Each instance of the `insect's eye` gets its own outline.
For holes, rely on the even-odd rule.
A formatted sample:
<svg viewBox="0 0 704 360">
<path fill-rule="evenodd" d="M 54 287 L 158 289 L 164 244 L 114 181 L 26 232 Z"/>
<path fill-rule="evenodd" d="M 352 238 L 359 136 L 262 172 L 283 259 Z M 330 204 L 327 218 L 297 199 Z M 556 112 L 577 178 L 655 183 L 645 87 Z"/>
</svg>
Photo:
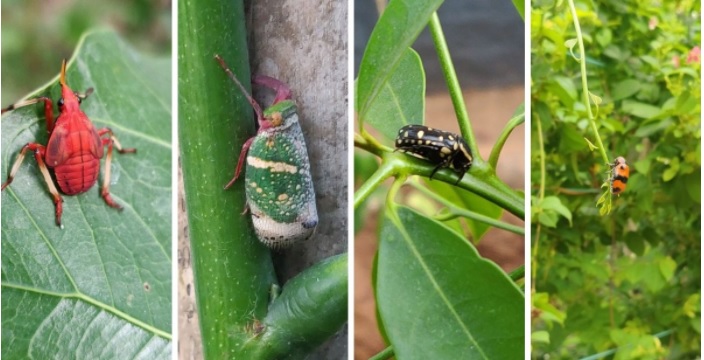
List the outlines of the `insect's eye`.
<svg viewBox="0 0 704 360">
<path fill-rule="evenodd" d="M 57 103 L 57 104 L 59 108 L 63 107 L 64 103 L 64 99 L 62 98 L 60 98 Z"/>
</svg>

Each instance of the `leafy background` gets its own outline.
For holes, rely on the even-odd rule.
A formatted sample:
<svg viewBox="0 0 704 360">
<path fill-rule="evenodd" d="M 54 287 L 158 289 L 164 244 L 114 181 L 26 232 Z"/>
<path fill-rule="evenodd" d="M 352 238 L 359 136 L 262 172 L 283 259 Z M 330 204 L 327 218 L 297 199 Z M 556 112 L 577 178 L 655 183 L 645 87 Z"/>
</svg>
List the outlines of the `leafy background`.
<svg viewBox="0 0 704 360">
<path fill-rule="evenodd" d="M 611 214 L 601 217 L 595 204 L 609 170 L 597 152 L 590 152 L 584 138 L 594 142 L 594 135 L 587 125 L 578 63 L 570 54 L 565 42 L 576 37 L 567 2 L 534 1 L 531 28 L 532 56 L 532 120 L 533 247 L 534 287 L 532 320 L 534 357 L 573 358 L 606 352 L 618 359 L 693 358 L 700 352 L 700 322 L 701 133 L 700 120 L 700 1 L 662 2 L 626 1 L 577 1 L 576 6 L 585 41 L 589 90 L 603 99 L 595 122 L 610 157 L 625 156 L 632 172 L 627 189 L 620 197 L 615 197 Z M 541 185 L 545 187 L 545 198 L 541 201 L 537 192 Z M 544 154 L 545 170 L 541 171 L 541 150 Z M 544 143 L 542 150 L 538 140 L 541 136 Z"/>
<path fill-rule="evenodd" d="M 34 0 L 3 0 L 0 7 L 2 12 L 1 37 L 2 84 L 1 103 L 5 106 L 14 102 L 56 75 L 57 61 L 72 54 L 76 44 L 87 30 L 95 27 L 106 26 L 116 30 L 140 51 L 168 56 L 171 49 L 171 0 L 127 0 L 123 1 L 57 0 L 48 1 Z"/>
<path fill-rule="evenodd" d="M 96 90 L 81 107 L 98 128 L 110 126 L 124 146 L 138 148 L 138 154 L 113 155 L 111 191 L 115 200 L 125 207 L 122 213 L 107 207 L 99 195 L 99 185 L 78 196 L 64 196 L 63 230 L 54 224 L 54 206 L 33 158 L 28 157 L 13 182 L 2 194 L 2 355 L 11 358 L 47 358 L 55 356 L 73 358 L 170 358 L 171 342 L 171 63 L 168 57 L 155 58 L 141 55 L 112 32 L 100 31 L 86 35 L 69 64 L 66 81 L 76 92 L 92 87 Z M 2 119 L 2 176 L 4 180 L 21 145 L 35 141 L 45 144 L 48 140 L 41 106 L 30 106 L 6 114 Z M 59 93 L 55 77 L 41 93 L 58 99 Z M 55 68 L 58 73 L 61 61 L 57 58 Z"/>
</svg>

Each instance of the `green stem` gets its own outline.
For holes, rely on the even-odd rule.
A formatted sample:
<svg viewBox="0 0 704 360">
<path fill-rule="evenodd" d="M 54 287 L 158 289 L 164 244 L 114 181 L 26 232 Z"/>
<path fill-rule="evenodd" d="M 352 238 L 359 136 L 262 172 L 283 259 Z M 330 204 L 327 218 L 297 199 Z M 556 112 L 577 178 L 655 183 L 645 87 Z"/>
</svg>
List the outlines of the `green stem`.
<svg viewBox="0 0 704 360">
<path fill-rule="evenodd" d="M 475 162 L 483 162 L 476 142 L 467 110 L 464 101 L 462 90 L 459 83 L 450 54 L 438 16 L 435 11 L 431 17 L 428 27 L 433 38 L 438 56 L 453 104 L 456 114 L 462 135 L 467 142 L 475 159 Z"/>
<path fill-rule="evenodd" d="M 365 199 L 384 181 L 396 173 L 396 170 L 393 163 L 387 162 L 382 162 L 380 166 L 366 182 L 355 192 L 354 197 L 354 207 L 355 209 L 364 202 Z"/>
<path fill-rule="evenodd" d="M 468 210 L 459 208 L 453 203 L 431 191 L 426 187 L 421 185 L 418 181 L 410 181 L 409 184 L 427 196 L 443 205 L 449 209 L 450 213 L 438 216 L 434 219 L 441 221 L 448 220 L 458 216 L 462 216 L 474 220 L 482 222 L 494 227 L 512 232 L 520 235 L 524 235 L 524 229 L 520 227 L 500 221 L 496 219 Z"/>
<path fill-rule="evenodd" d="M 546 175 L 544 143 L 541 120 L 539 115 L 536 113 L 534 117 L 534 122 L 537 127 L 537 131 L 540 165 L 540 179 L 538 197 L 538 203 L 542 203 L 544 198 L 545 190 Z M 540 234 L 541 226 L 539 221 L 536 221 L 535 232 L 532 251 L 531 261 L 533 261 L 533 265 L 531 268 L 531 283 L 532 293 L 535 294 L 535 281 L 537 274 L 537 264 L 534 262 L 537 258 L 540 241 Z M 538 214 L 535 214 L 536 219 Z"/>
<path fill-rule="evenodd" d="M 607 155 L 604 146 L 600 137 L 594 117 L 591 110 L 591 101 L 589 95 L 589 90 L 587 81 L 586 60 L 585 52 L 582 34 L 576 9 L 573 0 L 568 0 L 574 24 L 577 37 L 577 40 L 580 52 L 580 59 L 579 57 L 582 84 L 584 101 L 587 111 L 589 124 L 595 135 L 596 142 L 603 159 L 606 164 L 610 163 L 609 157 Z"/>
<path fill-rule="evenodd" d="M 249 336 L 244 330 L 256 319 L 261 319 L 266 315 L 271 285 L 277 282 L 270 253 L 257 239 L 249 216 L 240 215 L 245 204 L 244 186 L 242 179 L 226 192 L 223 187 L 233 175 L 241 145 L 255 132 L 251 105 L 214 60 L 213 55 L 217 51 L 227 62 L 240 81 L 249 88 L 250 72 L 243 3 L 239 1 L 202 0 L 197 2 L 179 1 L 179 34 L 178 40 L 179 68 L 179 136 L 194 275 L 195 290 L 205 359 L 238 358 L 253 358 L 242 345 Z"/>
<path fill-rule="evenodd" d="M 392 358 L 394 355 L 394 350 L 392 346 L 390 346 L 373 356 L 368 359 L 371 360 L 384 360 Z"/>
<path fill-rule="evenodd" d="M 514 270 L 509 273 L 509 277 L 515 282 L 521 279 L 525 276 L 525 265 L 521 265 L 521 266 Z"/>
<path fill-rule="evenodd" d="M 524 123 L 525 119 L 525 112 L 511 118 L 506 125 L 503 130 L 493 147 L 488 161 L 491 167 L 495 169 L 497 164 L 500 153 L 505 143 L 512 132 L 516 127 Z"/>
</svg>

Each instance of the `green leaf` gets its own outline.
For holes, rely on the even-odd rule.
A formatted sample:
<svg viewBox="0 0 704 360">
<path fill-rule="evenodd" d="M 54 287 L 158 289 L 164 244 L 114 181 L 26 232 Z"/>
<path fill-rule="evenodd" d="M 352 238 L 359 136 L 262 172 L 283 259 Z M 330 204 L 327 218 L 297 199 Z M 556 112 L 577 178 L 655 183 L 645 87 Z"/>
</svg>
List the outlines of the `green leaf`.
<svg viewBox="0 0 704 360">
<path fill-rule="evenodd" d="M 630 100 L 624 100 L 622 106 L 622 110 L 626 113 L 639 117 L 646 119 L 652 118 L 656 116 L 660 113 L 660 108 L 652 105 L 636 101 Z"/>
<path fill-rule="evenodd" d="M 399 220 L 390 219 L 388 214 L 384 217 L 381 229 L 376 282 L 376 294 L 378 307 L 386 332 L 397 357 L 401 359 L 515 359 L 524 357 L 524 297 L 518 288 L 495 264 L 480 257 L 475 248 L 446 227 L 407 208 L 401 207 L 398 212 Z"/>
<path fill-rule="evenodd" d="M 669 256 L 667 256 L 661 259 L 660 259 L 658 264 L 661 273 L 665 281 L 669 281 L 674 275 L 675 271 L 677 267 L 677 263 Z"/>
<path fill-rule="evenodd" d="M 9 358 L 87 358 L 108 357 L 162 359 L 171 359 L 171 70 L 169 58 L 154 58 L 138 53 L 110 31 L 89 33 L 81 41 L 68 67 L 67 83 L 75 91 L 82 92 L 92 86 L 96 91 L 83 102 L 82 109 L 98 128 L 110 126 L 123 146 L 138 148 L 137 154 L 113 154 L 112 183 L 110 190 L 114 199 L 125 207 L 121 212 L 108 207 L 99 195 L 99 185 L 94 186 L 84 194 L 64 197 L 63 230 L 54 224 L 54 205 L 33 156 L 28 156 L 11 184 L 2 194 L 2 356 Z M 42 105 L 32 105 L 11 112 L 2 117 L 2 175 L 4 179 L 23 144 L 29 142 L 48 143 Z M 57 100 L 59 90 L 55 79 L 32 96 L 45 95 Z M 56 72 L 60 70 L 61 59 L 56 59 Z M 105 169 L 102 161 L 100 183 Z"/>
<path fill-rule="evenodd" d="M 612 99 L 614 101 L 621 100 L 630 97 L 640 91 L 641 87 L 641 82 L 635 79 L 626 79 L 615 84 L 611 93 Z"/>
<path fill-rule="evenodd" d="M 568 208 L 563 205 L 559 197 L 553 196 L 545 197 L 539 205 L 543 210 L 552 211 L 566 218 L 569 222 L 571 227 L 572 221 L 572 213 Z"/>
<path fill-rule="evenodd" d="M 421 0 L 393 0 L 389 4 L 380 18 L 372 33 L 361 62 L 357 86 L 355 109 L 360 117 L 364 118 L 376 98 L 389 80 L 393 71 L 400 63 L 406 52 L 429 21 L 431 16 L 443 2 L 442 0 L 425 1 Z"/>
<path fill-rule="evenodd" d="M 398 65 L 390 76 L 388 82 L 384 84 L 379 94 L 370 104 L 368 112 L 359 114 L 359 122 L 366 122 L 372 126 L 388 139 L 393 140 L 401 127 L 410 124 L 423 124 L 425 111 L 425 76 L 420 58 L 414 50 L 408 48 L 404 53 Z"/>
</svg>

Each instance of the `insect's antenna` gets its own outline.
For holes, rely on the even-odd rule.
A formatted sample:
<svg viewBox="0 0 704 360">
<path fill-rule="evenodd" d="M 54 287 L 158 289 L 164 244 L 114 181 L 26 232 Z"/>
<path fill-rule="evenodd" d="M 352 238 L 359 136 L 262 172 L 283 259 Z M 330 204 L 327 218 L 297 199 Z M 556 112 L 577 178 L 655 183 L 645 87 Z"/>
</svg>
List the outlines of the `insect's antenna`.
<svg viewBox="0 0 704 360">
<path fill-rule="evenodd" d="M 234 81 L 244 94 L 254 109 L 254 110 L 257 115 L 259 121 L 264 120 L 263 114 L 261 108 L 254 98 L 251 96 L 245 88 L 239 81 L 234 74 L 229 68 L 223 59 L 217 54 L 213 55 L 219 64 L 232 80 Z"/>
</svg>

